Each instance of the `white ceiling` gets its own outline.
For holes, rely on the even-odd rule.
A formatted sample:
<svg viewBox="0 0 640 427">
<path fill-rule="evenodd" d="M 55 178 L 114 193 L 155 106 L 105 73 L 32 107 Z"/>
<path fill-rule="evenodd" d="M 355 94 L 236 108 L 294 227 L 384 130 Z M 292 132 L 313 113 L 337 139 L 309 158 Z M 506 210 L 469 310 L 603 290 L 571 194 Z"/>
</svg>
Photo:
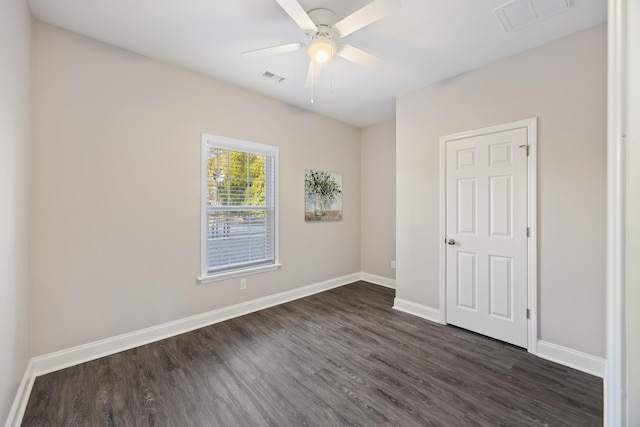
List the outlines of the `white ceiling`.
<svg viewBox="0 0 640 427">
<path fill-rule="evenodd" d="M 240 52 L 292 42 L 308 42 L 305 34 L 274 0 L 28 0 L 35 18 L 143 55 L 205 74 L 308 110 L 359 126 L 375 124 L 395 117 L 395 97 L 605 21 L 607 0 L 571 0 L 569 9 L 525 27 L 507 33 L 494 10 L 509 0 L 402 0 L 402 7 L 391 15 L 342 39 L 347 43 L 387 60 L 389 64 L 381 71 L 366 69 L 338 57 L 325 66 L 319 85 L 314 90 L 315 103 L 311 103 L 311 89 L 304 88 L 309 60 L 304 50 L 273 56 L 249 59 L 242 56 Z M 299 0 L 305 10 L 321 7 L 332 9 L 341 18 L 368 4 L 372 0 Z M 260 76 L 267 70 L 286 78 L 281 84 Z M 542 4 L 558 0 L 535 0 Z"/>
</svg>

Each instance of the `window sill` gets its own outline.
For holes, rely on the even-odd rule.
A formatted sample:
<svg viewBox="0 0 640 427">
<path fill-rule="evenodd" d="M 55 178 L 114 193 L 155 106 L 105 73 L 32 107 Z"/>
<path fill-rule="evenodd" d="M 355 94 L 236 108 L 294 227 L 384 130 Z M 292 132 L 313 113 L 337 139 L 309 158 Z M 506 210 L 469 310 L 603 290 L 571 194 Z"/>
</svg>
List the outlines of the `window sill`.
<svg viewBox="0 0 640 427">
<path fill-rule="evenodd" d="M 197 282 L 199 284 L 203 284 L 231 279 L 250 275 L 262 273 L 270 271 L 279 270 L 283 265 L 279 263 L 270 265 L 250 268 L 207 276 L 202 276 L 198 277 Z"/>
</svg>

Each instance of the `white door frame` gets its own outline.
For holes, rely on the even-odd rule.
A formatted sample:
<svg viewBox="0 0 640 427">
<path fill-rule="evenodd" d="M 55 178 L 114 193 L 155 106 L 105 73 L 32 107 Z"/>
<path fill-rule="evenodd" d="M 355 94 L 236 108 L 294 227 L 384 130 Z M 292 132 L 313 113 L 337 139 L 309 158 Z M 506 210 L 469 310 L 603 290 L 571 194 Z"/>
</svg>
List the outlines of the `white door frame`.
<svg viewBox="0 0 640 427">
<path fill-rule="evenodd" d="M 608 88 L 607 125 L 607 257 L 607 364 L 604 382 L 604 425 L 610 427 L 626 427 L 630 424 L 629 403 L 629 369 L 628 324 L 629 318 L 627 297 L 629 285 L 626 281 L 627 268 L 625 264 L 626 258 L 626 170 L 627 96 L 634 96 L 626 92 L 631 75 L 627 75 L 627 60 L 632 42 L 629 36 L 628 10 L 630 6 L 629 0 L 609 0 L 608 9 Z"/>
<path fill-rule="evenodd" d="M 440 246 L 439 253 L 439 289 L 440 323 L 446 324 L 446 246 L 444 242 L 446 238 L 446 143 L 456 140 L 523 128 L 527 128 L 527 135 L 529 155 L 527 159 L 527 187 L 528 191 L 527 200 L 527 225 L 530 229 L 530 236 L 528 240 L 527 293 L 528 298 L 527 305 L 530 315 L 528 321 L 528 344 L 527 349 L 530 353 L 537 354 L 537 217 L 537 117 L 523 120 L 454 134 L 440 137 L 439 164 L 440 195 L 439 200 L 439 242 Z"/>
</svg>

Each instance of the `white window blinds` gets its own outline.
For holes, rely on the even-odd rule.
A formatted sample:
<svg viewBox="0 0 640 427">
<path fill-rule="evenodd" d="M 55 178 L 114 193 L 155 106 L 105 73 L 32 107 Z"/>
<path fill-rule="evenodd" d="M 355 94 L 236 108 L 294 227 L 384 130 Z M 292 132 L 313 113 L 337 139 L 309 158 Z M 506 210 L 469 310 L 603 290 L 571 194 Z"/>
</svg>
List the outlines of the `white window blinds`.
<svg viewBox="0 0 640 427">
<path fill-rule="evenodd" d="M 203 136 L 203 175 L 207 182 L 202 184 L 205 190 L 203 231 L 206 235 L 203 240 L 203 275 L 208 276 L 276 264 L 276 215 L 275 208 L 277 148 L 265 145 L 232 140 L 220 137 Z"/>
</svg>

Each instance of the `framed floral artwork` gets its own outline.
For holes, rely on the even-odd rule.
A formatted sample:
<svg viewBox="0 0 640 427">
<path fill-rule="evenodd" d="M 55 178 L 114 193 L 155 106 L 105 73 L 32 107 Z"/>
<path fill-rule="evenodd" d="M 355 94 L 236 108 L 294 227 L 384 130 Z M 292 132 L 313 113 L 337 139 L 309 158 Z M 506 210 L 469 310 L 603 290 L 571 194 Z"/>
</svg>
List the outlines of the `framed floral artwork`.
<svg viewBox="0 0 640 427">
<path fill-rule="evenodd" d="M 321 221 L 342 220 L 342 174 L 317 170 L 305 170 L 305 221 Z"/>
</svg>

